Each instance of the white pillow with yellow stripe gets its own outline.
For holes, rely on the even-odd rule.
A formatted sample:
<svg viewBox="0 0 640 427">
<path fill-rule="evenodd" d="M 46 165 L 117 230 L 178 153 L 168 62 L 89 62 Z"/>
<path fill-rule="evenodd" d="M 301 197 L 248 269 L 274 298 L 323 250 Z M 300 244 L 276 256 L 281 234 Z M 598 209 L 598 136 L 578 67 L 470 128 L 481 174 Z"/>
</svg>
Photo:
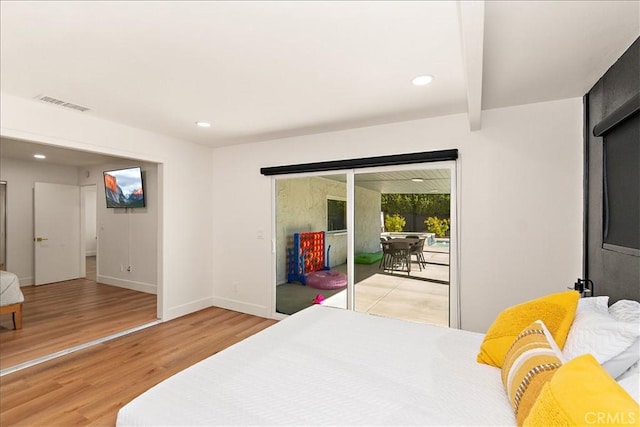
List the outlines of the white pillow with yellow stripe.
<svg viewBox="0 0 640 427">
<path fill-rule="evenodd" d="M 522 425 L 544 384 L 549 381 L 555 372 L 565 361 L 561 351 L 542 320 L 537 320 L 525 328 L 516 338 L 506 355 L 502 369 L 502 379 L 508 399 L 514 411 L 518 425 Z"/>
</svg>

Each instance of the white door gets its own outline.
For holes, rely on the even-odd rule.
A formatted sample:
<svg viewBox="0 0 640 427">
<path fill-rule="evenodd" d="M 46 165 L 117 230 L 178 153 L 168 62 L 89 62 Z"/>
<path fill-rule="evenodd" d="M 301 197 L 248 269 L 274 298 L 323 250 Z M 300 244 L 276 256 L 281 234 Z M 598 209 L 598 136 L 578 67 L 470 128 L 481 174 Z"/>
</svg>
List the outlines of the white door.
<svg viewBox="0 0 640 427">
<path fill-rule="evenodd" d="M 45 183 L 35 183 L 34 194 L 34 217 L 35 273 L 35 285 L 39 285 L 73 279 L 80 277 L 81 256 L 80 207 L 80 187 L 76 186 Z"/>
</svg>

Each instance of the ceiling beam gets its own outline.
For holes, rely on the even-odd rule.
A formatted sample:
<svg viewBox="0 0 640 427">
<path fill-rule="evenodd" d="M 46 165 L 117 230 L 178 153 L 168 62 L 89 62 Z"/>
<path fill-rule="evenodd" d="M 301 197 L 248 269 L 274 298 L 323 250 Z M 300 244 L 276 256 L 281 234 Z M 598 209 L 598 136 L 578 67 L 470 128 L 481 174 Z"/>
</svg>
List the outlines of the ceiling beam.
<svg viewBox="0 0 640 427">
<path fill-rule="evenodd" d="M 458 12 L 462 46 L 463 63 L 467 90 L 467 105 L 470 130 L 475 131 L 480 129 L 481 125 L 482 87 L 483 57 L 484 21 L 485 2 L 481 0 L 458 1 Z"/>
</svg>

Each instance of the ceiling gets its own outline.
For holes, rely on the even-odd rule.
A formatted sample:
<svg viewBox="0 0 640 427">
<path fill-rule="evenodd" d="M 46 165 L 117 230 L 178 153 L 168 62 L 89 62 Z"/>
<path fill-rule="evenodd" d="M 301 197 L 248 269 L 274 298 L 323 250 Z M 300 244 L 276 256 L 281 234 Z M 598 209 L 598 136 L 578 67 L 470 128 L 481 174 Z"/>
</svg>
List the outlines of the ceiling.
<svg viewBox="0 0 640 427">
<path fill-rule="evenodd" d="M 418 169 L 409 171 L 380 172 L 360 174 L 355 175 L 355 185 L 381 193 L 416 194 L 432 193 L 449 194 L 451 191 L 450 169 Z"/>
<path fill-rule="evenodd" d="M 117 162 L 123 159 L 122 158 L 75 150 L 66 149 L 53 146 L 9 139 L 0 137 L 0 157 L 24 161 L 31 161 L 35 162 L 42 161 L 51 164 L 75 167 L 86 166 L 90 166 Z M 32 157 L 36 154 L 40 154 L 46 156 L 46 160 L 37 160 Z"/>
<path fill-rule="evenodd" d="M 481 110 L 584 95 L 640 33 L 640 3 L 635 1 L 597 1 L 377 2 L 341 1 L 104 2 L 4 1 L 0 3 L 0 87 L 3 93 L 31 99 L 44 95 L 91 109 L 86 114 L 213 147 L 458 113 L 468 113 L 471 130 L 481 128 Z M 433 83 L 420 87 L 412 86 L 411 80 L 422 73 L 435 76 Z M 212 123 L 207 130 L 195 126 L 198 119 Z"/>
<path fill-rule="evenodd" d="M 386 194 L 450 194 L 451 190 L 451 174 L 449 169 L 417 169 L 411 170 L 383 172 L 363 173 L 359 173 L 356 169 L 355 182 L 356 187 L 361 187 L 381 193 Z M 335 174 L 331 175 L 323 175 L 322 178 L 338 181 L 346 184 L 346 174 Z"/>
</svg>

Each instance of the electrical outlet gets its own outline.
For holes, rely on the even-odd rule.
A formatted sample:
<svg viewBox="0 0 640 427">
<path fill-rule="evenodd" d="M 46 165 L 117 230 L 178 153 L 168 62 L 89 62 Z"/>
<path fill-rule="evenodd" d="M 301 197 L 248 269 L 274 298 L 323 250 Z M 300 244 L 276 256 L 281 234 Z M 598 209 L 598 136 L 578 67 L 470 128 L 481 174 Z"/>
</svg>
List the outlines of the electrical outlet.
<svg viewBox="0 0 640 427">
<path fill-rule="evenodd" d="M 234 294 L 238 294 L 238 290 L 239 286 L 238 282 L 234 282 L 233 285 L 233 290 Z"/>
<path fill-rule="evenodd" d="M 124 270 L 124 265 L 122 264 L 120 264 L 120 272 L 123 272 Z"/>
</svg>

